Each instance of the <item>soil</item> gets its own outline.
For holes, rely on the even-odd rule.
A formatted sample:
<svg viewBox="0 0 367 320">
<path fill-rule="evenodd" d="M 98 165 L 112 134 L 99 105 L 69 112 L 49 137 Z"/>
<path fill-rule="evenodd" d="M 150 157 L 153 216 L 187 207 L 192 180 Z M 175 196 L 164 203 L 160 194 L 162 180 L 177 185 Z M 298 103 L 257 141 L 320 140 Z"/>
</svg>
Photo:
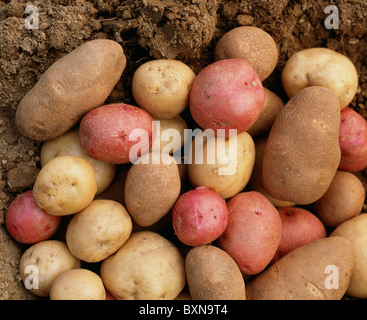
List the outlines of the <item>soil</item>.
<svg viewBox="0 0 367 320">
<path fill-rule="evenodd" d="M 19 194 L 31 188 L 39 170 L 39 156 L 40 144 L 20 135 L 14 124 L 14 116 L 18 103 L 27 91 L 31 89 L 43 72 L 55 61 L 86 41 L 98 38 L 107 38 L 115 40 L 123 46 L 128 62 L 120 82 L 116 85 L 107 102 L 120 102 L 133 103 L 131 92 L 131 77 L 137 67 L 148 60 L 162 58 L 178 59 L 189 65 L 196 73 L 213 61 L 213 47 L 221 35 L 232 28 L 243 25 L 252 25 L 262 28 L 273 36 L 278 46 L 280 54 L 278 65 L 272 76 L 265 81 L 264 85 L 286 99 L 280 84 L 280 71 L 289 57 L 295 52 L 304 48 L 319 46 L 331 48 L 348 56 L 355 64 L 359 73 L 360 86 L 351 106 L 367 118 L 365 104 L 367 93 L 367 2 L 363 0 L 346 1 L 340 0 L 333 1 L 339 10 L 339 29 L 325 29 L 324 22 L 327 16 L 324 10 L 331 1 L 315 0 L 302 1 L 280 0 L 239 0 L 235 1 L 223 0 L 79 0 L 13 1 L 1 0 L 0 5 L 0 195 L 0 300 L 37 299 L 23 288 L 18 272 L 18 263 L 21 255 L 26 247 L 14 242 L 7 233 L 4 223 L 5 213 L 10 202 Z M 39 13 L 39 29 L 29 30 L 25 28 L 25 6 L 30 3 L 38 7 Z M 366 186 L 366 172 L 357 173 Z"/>
</svg>

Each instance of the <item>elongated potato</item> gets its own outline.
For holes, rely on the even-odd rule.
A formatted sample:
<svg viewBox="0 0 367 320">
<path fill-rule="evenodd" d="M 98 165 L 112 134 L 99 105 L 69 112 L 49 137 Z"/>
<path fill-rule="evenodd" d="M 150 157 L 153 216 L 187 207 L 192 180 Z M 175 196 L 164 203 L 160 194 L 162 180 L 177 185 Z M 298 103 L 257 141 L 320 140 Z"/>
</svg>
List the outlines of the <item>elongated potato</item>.
<svg viewBox="0 0 367 320">
<path fill-rule="evenodd" d="M 268 137 L 263 160 L 263 184 L 267 192 L 276 199 L 293 202 L 302 205 L 313 203 L 321 197 L 327 190 L 339 166 L 341 155 L 339 144 L 340 110 L 340 106 L 337 96 L 328 88 L 314 86 L 305 88 L 297 94 L 285 105 L 276 118 Z"/>
<path fill-rule="evenodd" d="M 89 111 L 103 104 L 120 78 L 126 64 L 126 59 L 122 47 L 115 41 L 104 39 L 98 39 L 87 42 L 57 61 L 46 70 L 34 87 L 23 97 L 16 111 L 16 125 L 22 134 L 34 140 L 41 141 L 50 140 L 59 136 L 67 131 L 72 127 Z"/>
<path fill-rule="evenodd" d="M 347 239 L 340 237 L 330 237 L 316 240 L 311 242 L 292 251 L 278 261 L 246 284 L 246 295 L 248 300 L 340 300 L 346 292 L 351 277 L 353 266 L 353 250 L 351 244 Z"/>
</svg>

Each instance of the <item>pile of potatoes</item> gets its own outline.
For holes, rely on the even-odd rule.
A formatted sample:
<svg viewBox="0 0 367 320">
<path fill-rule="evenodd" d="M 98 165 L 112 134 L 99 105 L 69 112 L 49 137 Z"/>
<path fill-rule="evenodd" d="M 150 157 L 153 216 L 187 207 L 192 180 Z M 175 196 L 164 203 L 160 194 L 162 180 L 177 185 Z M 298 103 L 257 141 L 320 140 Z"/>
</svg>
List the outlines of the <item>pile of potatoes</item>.
<svg viewBox="0 0 367 320">
<path fill-rule="evenodd" d="M 355 173 L 367 167 L 367 121 L 349 106 L 358 89 L 358 74 L 352 62 L 345 56 L 326 48 L 311 48 L 300 51 L 289 58 L 280 77 L 289 101 L 284 101 L 275 93 L 263 86 L 263 81 L 271 75 L 279 61 L 277 45 L 269 34 L 257 27 L 238 27 L 223 35 L 215 46 L 215 60 L 196 74 L 183 62 L 165 59 L 148 61 L 137 68 L 132 78 L 131 89 L 136 104 L 104 104 L 115 85 L 123 76 L 126 60 L 122 47 L 112 40 L 94 40 L 84 44 L 53 64 L 21 101 L 16 112 L 16 125 L 24 136 L 42 142 L 40 170 L 32 189 L 14 199 L 7 210 L 6 223 L 10 236 L 28 246 L 19 262 L 19 272 L 26 288 L 36 295 L 54 300 L 127 300 L 183 299 L 206 300 L 315 300 L 339 300 L 344 297 L 367 298 L 367 216 L 361 212 L 365 201 L 365 189 Z M 190 128 L 183 115 L 186 111 L 197 126 Z"/>
</svg>

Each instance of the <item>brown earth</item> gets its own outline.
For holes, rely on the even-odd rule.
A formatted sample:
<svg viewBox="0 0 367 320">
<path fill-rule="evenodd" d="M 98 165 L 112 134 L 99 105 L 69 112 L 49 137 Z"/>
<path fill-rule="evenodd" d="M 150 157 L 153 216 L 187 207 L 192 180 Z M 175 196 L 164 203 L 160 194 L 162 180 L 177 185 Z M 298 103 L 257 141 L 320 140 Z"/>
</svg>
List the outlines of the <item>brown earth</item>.
<svg viewBox="0 0 367 320">
<path fill-rule="evenodd" d="M 367 2 L 363 0 L 346 1 L 338 0 L 332 2 L 339 8 L 340 20 L 339 29 L 327 30 L 323 24 L 327 15 L 324 11 L 331 1 L 315 0 L 302 1 L 274 0 L 243 1 L 215 0 L 80 0 L 12 1 L 2 0 L 0 4 L 0 276 L 0 300 L 35 299 L 23 287 L 17 270 L 20 257 L 25 247 L 12 241 L 4 227 L 4 218 L 8 205 L 15 196 L 31 188 L 39 169 L 39 152 L 40 144 L 20 135 L 14 125 L 14 113 L 21 98 L 32 87 L 43 72 L 56 60 L 88 40 L 99 38 L 113 39 L 123 46 L 128 62 L 122 77 L 107 102 L 120 101 L 133 104 L 130 87 L 132 74 L 139 65 L 153 58 L 181 59 L 197 72 L 212 61 L 213 47 L 220 36 L 231 28 L 243 25 L 258 26 L 271 34 L 277 42 L 280 54 L 278 65 L 272 76 L 264 84 L 285 99 L 279 80 L 280 72 L 289 57 L 300 49 L 318 46 L 328 47 L 347 55 L 356 65 L 360 78 L 360 88 L 351 106 L 367 118 L 365 103 L 367 91 Z M 29 2 L 38 7 L 39 13 L 39 30 L 26 30 L 24 23 L 27 16 L 23 10 Z M 359 176 L 365 184 L 365 172 L 359 172 Z"/>
</svg>

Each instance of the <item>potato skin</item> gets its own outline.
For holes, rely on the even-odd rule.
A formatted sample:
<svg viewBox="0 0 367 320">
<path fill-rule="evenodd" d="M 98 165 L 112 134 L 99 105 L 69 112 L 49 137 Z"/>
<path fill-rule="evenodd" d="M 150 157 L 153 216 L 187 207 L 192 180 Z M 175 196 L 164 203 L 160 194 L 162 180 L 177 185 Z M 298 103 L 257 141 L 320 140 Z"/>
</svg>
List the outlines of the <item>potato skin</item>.
<svg viewBox="0 0 367 320">
<path fill-rule="evenodd" d="M 126 59 L 121 45 L 114 41 L 105 39 L 98 39 L 87 42 L 57 61 L 46 70 L 34 87 L 23 97 L 16 111 L 15 122 L 20 132 L 25 136 L 38 141 L 44 141 L 56 138 L 70 129 L 89 111 L 103 104 L 120 78 L 126 64 Z"/>
<path fill-rule="evenodd" d="M 194 300 L 246 300 L 245 283 L 241 273 L 235 261 L 223 250 L 212 245 L 206 245 L 204 246 L 198 246 L 191 249 L 186 256 L 185 265 L 188 284 L 191 298 Z"/>
<path fill-rule="evenodd" d="M 233 28 L 222 36 L 217 43 L 214 52 L 216 60 L 220 60 L 234 58 L 242 58 L 250 62 L 262 81 L 264 80 L 272 73 L 276 66 L 278 61 L 278 48 L 273 38 L 266 32 L 258 27 L 250 26 L 240 26 L 242 27 Z"/>
<path fill-rule="evenodd" d="M 339 144 L 340 110 L 339 102 L 335 94 L 328 88 L 314 86 L 305 88 L 292 98 L 283 108 L 276 119 L 269 134 L 263 160 L 263 184 L 267 192 L 276 199 L 293 202 L 302 205 L 313 203 L 325 193 L 331 182 L 339 166 L 341 155 Z"/>
<path fill-rule="evenodd" d="M 171 210 L 180 193 L 181 185 L 181 181 L 178 169 L 177 163 L 171 155 L 153 152 L 145 154 L 130 168 L 126 178 L 125 187 L 125 201 L 126 207 L 133 220 L 139 225 L 144 227 L 151 226 Z"/>
<path fill-rule="evenodd" d="M 249 275 L 254 275 L 260 273 L 270 262 L 276 251 L 281 238 L 281 222 L 278 211 L 276 209 L 265 196 L 258 192 L 253 191 L 239 193 L 232 198 L 227 203 L 229 217 L 227 227 L 218 240 L 219 247 L 228 253 L 236 262 L 242 273 Z"/>
<path fill-rule="evenodd" d="M 252 280 L 246 283 L 246 294 L 248 300 L 340 300 L 346 292 L 351 277 L 353 266 L 353 250 L 351 244 L 347 239 L 340 237 L 329 237 L 313 241 L 292 251 L 272 265 L 262 273 L 258 275 Z M 326 285 L 328 276 L 338 276 L 338 288 L 332 287 L 328 289 Z M 331 272 L 326 269 L 329 266 L 335 266 L 338 271 L 337 275 L 334 268 Z"/>
<path fill-rule="evenodd" d="M 338 170 L 325 194 L 318 200 L 314 204 L 314 211 L 315 213 L 323 223 L 327 227 L 332 229 L 346 221 L 360 214 L 362 211 L 365 199 L 365 189 L 360 179 L 352 173 L 350 172 Z"/>
</svg>

